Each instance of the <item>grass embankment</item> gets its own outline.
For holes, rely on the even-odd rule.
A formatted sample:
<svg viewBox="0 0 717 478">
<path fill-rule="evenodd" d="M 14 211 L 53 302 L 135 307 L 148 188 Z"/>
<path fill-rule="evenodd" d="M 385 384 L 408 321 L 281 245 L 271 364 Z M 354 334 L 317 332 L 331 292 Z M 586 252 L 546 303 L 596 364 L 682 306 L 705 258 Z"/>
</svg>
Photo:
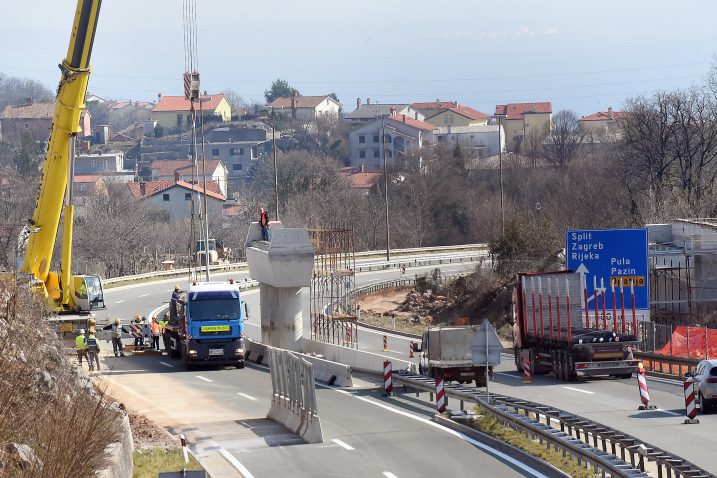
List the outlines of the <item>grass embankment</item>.
<svg viewBox="0 0 717 478">
<path fill-rule="evenodd" d="M 476 412 L 479 416 L 466 423 L 474 428 L 526 452 L 535 457 L 566 473 L 573 478 L 593 478 L 595 475 L 589 470 L 582 466 L 578 466 L 576 461 L 570 461 L 567 457 L 563 457 L 562 451 L 555 451 L 552 447 L 549 451 L 545 445 L 541 445 L 538 441 L 527 438 L 522 434 L 500 424 L 492 415 L 488 414 L 481 408 L 477 407 Z"/>
<path fill-rule="evenodd" d="M 134 465 L 133 478 L 156 478 L 160 472 L 176 472 L 184 470 L 193 471 L 203 470 L 202 466 L 198 463 L 194 457 L 190 455 L 189 462 L 185 469 L 183 454 L 181 449 L 175 449 L 167 450 L 159 448 L 135 452 L 133 455 L 133 461 Z"/>
</svg>

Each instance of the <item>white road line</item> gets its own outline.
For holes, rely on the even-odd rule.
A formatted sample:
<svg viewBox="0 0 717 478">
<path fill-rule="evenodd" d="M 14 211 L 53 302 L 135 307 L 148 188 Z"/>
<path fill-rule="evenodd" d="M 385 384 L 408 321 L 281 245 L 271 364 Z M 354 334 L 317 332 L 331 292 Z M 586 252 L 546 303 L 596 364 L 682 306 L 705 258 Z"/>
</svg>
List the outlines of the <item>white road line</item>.
<svg viewBox="0 0 717 478">
<path fill-rule="evenodd" d="M 138 296 L 139 298 L 146 297 L 150 295 L 149 293 L 145 293 L 147 294 L 143 294 Z"/>
<path fill-rule="evenodd" d="M 398 477 L 394 474 L 388 471 L 384 471 L 383 473 L 384 477 L 389 478 L 396 478 Z"/>
<path fill-rule="evenodd" d="M 497 375 L 504 376 L 510 378 L 517 379 L 521 379 L 524 377 L 522 376 L 513 374 L 513 373 L 498 372 L 494 373 Z"/>
<path fill-rule="evenodd" d="M 115 302 L 115 304 L 119 304 L 125 302 L 125 299 L 121 299 L 123 300 L 119 300 Z"/>
<path fill-rule="evenodd" d="M 171 368 L 175 367 L 171 364 L 165 362 L 161 362 L 161 360 L 159 363 L 164 366 Z"/>
<path fill-rule="evenodd" d="M 655 410 L 672 416 L 682 417 L 685 414 L 682 414 L 666 410 L 658 408 L 658 409 Z"/>
<path fill-rule="evenodd" d="M 219 453 L 245 478 L 254 478 L 254 475 L 250 473 L 248 469 L 240 462 L 239 462 L 237 458 L 232 455 L 226 450 L 223 448 L 219 448 Z"/>
<path fill-rule="evenodd" d="M 332 439 L 333 442 L 345 449 L 351 451 L 355 448 L 338 439 Z"/>
<path fill-rule="evenodd" d="M 213 380 L 207 378 L 199 375 L 196 375 L 195 377 L 204 381 L 209 382 L 213 382 Z"/>
<path fill-rule="evenodd" d="M 534 469 L 517 459 L 492 447 L 488 446 L 461 433 L 448 428 L 434 422 L 427 418 L 378 402 L 371 398 L 360 396 L 338 388 L 317 383 L 316 385 L 322 388 L 326 388 L 384 409 L 391 412 L 423 423 L 429 426 L 434 427 L 459 438 L 501 459 L 522 470 L 526 471 L 536 478 L 548 478 L 547 476 Z"/>
<path fill-rule="evenodd" d="M 252 396 L 245 393 L 238 392 L 240 393 L 237 394 L 243 397 L 252 401 L 257 401 L 258 399 Z"/>
<path fill-rule="evenodd" d="M 584 390 L 577 388 L 566 386 L 560 387 L 564 389 L 565 389 L 582 393 L 590 395 L 594 395 L 596 393 L 590 391 Z"/>
</svg>

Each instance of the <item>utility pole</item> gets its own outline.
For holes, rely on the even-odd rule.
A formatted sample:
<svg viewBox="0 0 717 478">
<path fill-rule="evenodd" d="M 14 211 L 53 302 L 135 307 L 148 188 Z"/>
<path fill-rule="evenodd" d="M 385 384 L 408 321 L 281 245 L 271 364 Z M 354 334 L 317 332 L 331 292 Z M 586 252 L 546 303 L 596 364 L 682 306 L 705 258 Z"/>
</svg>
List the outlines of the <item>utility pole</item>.
<svg viewBox="0 0 717 478">
<path fill-rule="evenodd" d="M 275 131 L 275 114 L 273 106 L 271 111 L 272 121 L 272 138 L 273 160 L 274 175 L 275 197 L 275 220 L 279 221 L 279 194 L 278 181 L 277 158 L 276 142 Z"/>
<path fill-rule="evenodd" d="M 386 234 L 386 258 L 387 262 L 390 261 L 390 233 L 389 210 L 388 187 L 388 173 L 387 169 L 386 146 L 385 123 L 385 115 L 382 115 L 382 139 L 383 161 L 384 175 L 385 197 L 385 204 Z"/>
<path fill-rule="evenodd" d="M 500 116 L 498 117 L 499 123 L 498 137 L 499 141 L 499 170 L 500 192 L 500 198 L 501 220 L 501 237 L 504 237 L 505 231 L 504 197 L 503 175 L 502 160 L 502 144 L 501 139 L 502 131 L 502 119 Z"/>
</svg>

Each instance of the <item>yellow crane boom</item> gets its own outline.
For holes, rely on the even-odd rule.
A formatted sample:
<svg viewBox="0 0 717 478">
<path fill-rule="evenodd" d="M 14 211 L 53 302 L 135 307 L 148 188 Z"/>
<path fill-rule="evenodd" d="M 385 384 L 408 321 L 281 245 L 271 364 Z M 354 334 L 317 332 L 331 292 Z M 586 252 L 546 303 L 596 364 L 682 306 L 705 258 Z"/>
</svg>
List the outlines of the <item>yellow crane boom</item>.
<svg viewBox="0 0 717 478">
<path fill-rule="evenodd" d="M 67 55 L 60 65 L 61 77 L 58 87 L 51 131 L 43 165 L 41 183 L 33 215 L 25 255 L 19 271 L 33 275 L 44 287 L 44 294 L 52 299 L 58 310 L 88 310 L 99 304 L 97 292 L 103 307 L 101 284 L 97 276 L 71 276 L 72 230 L 74 211 L 68 188 L 70 180 L 72 159 L 71 151 L 76 134 L 81 131 L 80 122 L 91 69 L 89 63 L 102 0 L 78 0 Z M 50 271 L 54 247 L 61 216 L 63 216 L 63 236 L 62 257 L 60 273 Z"/>
</svg>

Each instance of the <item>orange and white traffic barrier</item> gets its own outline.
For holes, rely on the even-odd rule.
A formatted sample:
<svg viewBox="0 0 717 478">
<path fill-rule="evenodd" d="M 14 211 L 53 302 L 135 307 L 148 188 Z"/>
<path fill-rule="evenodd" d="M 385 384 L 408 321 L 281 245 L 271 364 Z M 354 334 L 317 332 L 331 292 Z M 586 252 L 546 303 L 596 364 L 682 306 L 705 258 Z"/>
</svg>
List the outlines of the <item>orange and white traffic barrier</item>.
<svg viewBox="0 0 717 478">
<path fill-rule="evenodd" d="M 346 328 L 345 335 L 345 342 L 347 346 L 351 346 L 352 344 L 352 330 L 350 326 Z"/>
<path fill-rule="evenodd" d="M 413 341 L 409 341 L 409 358 L 414 358 L 414 345 Z"/>
<path fill-rule="evenodd" d="M 638 408 L 638 410 L 653 410 L 657 408 L 656 406 L 650 404 L 650 398 L 647 384 L 646 379 L 646 373 L 642 361 L 638 365 L 638 371 L 637 375 L 640 397 L 642 404 Z"/>
<path fill-rule="evenodd" d="M 699 423 L 699 421 L 696 417 L 696 409 L 694 387 L 694 381 L 692 377 L 687 377 L 684 382 L 684 392 L 686 412 L 686 417 L 684 421 L 685 424 L 692 424 Z"/>
<path fill-rule="evenodd" d="M 392 361 L 384 361 L 383 365 L 384 367 L 384 390 L 386 394 L 391 395 L 393 386 L 392 383 Z"/>
<path fill-rule="evenodd" d="M 523 383 L 526 384 L 532 383 L 531 370 L 531 364 L 529 351 L 521 353 L 521 358 L 522 366 L 524 374 L 523 379 Z"/>
<path fill-rule="evenodd" d="M 446 409 L 446 405 L 444 385 L 444 381 L 442 377 L 436 377 L 435 380 L 436 402 L 437 409 L 438 413 L 443 413 Z"/>
<path fill-rule="evenodd" d="M 387 335 L 383 335 L 383 351 L 386 352 L 388 351 L 388 344 Z"/>
</svg>

